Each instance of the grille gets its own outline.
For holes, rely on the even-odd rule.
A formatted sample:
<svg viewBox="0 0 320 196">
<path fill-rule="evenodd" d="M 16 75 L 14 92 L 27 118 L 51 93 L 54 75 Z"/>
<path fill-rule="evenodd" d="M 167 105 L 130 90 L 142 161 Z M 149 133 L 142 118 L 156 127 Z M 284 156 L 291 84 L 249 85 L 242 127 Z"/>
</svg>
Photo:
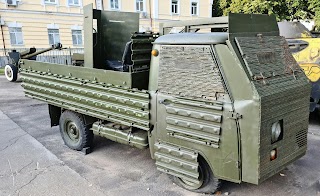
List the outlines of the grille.
<svg viewBox="0 0 320 196">
<path fill-rule="evenodd" d="M 303 130 L 299 131 L 296 135 L 296 143 L 298 144 L 299 148 L 306 146 L 307 146 L 307 130 Z"/>
</svg>

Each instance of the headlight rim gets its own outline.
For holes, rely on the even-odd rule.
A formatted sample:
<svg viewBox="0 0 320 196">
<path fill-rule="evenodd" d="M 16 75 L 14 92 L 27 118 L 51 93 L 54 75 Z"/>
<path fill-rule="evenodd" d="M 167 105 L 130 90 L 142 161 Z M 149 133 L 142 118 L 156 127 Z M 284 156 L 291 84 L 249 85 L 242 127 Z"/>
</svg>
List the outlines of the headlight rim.
<svg viewBox="0 0 320 196">
<path fill-rule="evenodd" d="M 272 144 L 280 140 L 282 138 L 280 137 L 283 131 L 282 124 L 282 120 L 280 120 L 278 121 L 273 123 L 271 127 L 271 142 Z"/>
</svg>

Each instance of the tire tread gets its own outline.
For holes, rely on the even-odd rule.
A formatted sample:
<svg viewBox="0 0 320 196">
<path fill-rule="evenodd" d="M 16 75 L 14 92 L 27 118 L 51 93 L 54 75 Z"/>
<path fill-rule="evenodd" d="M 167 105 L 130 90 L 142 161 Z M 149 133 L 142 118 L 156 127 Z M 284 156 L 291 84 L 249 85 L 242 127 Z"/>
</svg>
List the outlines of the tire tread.
<svg viewBox="0 0 320 196">
<path fill-rule="evenodd" d="M 84 148 L 91 147 L 93 140 L 93 133 L 90 129 L 91 125 L 85 125 L 85 122 L 83 117 L 82 114 L 77 113 L 67 110 L 61 114 L 59 125 L 60 123 L 60 132 L 65 143 L 69 148 L 80 151 L 81 150 Z M 77 146 L 72 146 L 70 145 L 65 137 L 63 129 L 64 124 L 64 120 L 66 119 L 68 118 L 74 121 L 77 125 L 80 132 L 81 141 L 79 145 Z"/>
</svg>

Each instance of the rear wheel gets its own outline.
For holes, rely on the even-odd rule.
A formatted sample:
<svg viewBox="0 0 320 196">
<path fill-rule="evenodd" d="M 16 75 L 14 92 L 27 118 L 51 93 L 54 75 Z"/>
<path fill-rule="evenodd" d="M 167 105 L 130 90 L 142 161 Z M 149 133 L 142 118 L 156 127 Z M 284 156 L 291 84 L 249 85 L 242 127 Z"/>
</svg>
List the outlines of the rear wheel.
<svg viewBox="0 0 320 196">
<path fill-rule="evenodd" d="M 193 192 L 211 194 L 215 192 L 219 189 L 221 182 L 221 181 L 214 176 L 212 171 L 206 161 L 201 157 L 200 157 L 198 161 L 199 161 L 199 169 L 198 167 L 199 175 L 199 184 L 185 180 L 181 178 L 173 176 L 173 181 L 179 186 Z"/>
<path fill-rule="evenodd" d="M 5 75 L 8 81 L 13 82 L 17 80 L 18 72 L 18 68 L 12 64 L 9 64 L 5 65 L 5 71 L 4 69 Z"/>
<path fill-rule="evenodd" d="M 70 148 L 76 150 L 81 150 L 84 148 L 89 147 L 92 145 L 93 137 L 93 133 L 90 129 L 91 126 L 85 125 L 84 119 L 83 119 L 82 115 L 71 111 L 66 110 L 61 114 L 59 124 L 60 132 L 65 144 Z"/>
</svg>

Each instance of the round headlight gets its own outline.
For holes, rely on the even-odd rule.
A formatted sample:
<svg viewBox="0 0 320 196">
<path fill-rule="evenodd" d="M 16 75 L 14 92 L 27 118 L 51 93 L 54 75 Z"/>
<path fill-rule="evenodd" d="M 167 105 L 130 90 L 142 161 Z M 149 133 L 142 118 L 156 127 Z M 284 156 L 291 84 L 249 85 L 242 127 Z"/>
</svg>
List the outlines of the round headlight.
<svg viewBox="0 0 320 196">
<path fill-rule="evenodd" d="M 279 121 L 275 123 L 272 125 L 272 132 L 271 139 L 272 143 L 276 142 L 276 140 L 277 142 L 281 134 L 282 129 L 281 131 L 281 125 Z"/>
</svg>

